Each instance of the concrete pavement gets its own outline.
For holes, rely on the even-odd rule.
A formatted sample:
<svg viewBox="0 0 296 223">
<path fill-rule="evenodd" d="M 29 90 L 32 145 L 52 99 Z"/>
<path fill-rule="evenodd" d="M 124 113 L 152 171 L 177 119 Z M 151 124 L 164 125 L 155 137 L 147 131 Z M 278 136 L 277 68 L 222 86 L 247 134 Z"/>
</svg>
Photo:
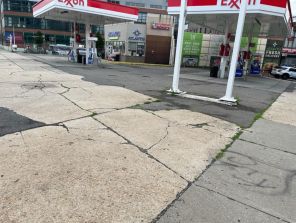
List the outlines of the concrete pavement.
<svg viewBox="0 0 296 223">
<path fill-rule="evenodd" d="M 0 51 L 0 104 L 4 112 L 0 112 L 0 122 L 6 124 L 0 130 L 0 198 L 0 222 L 147 222 L 151 222 L 189 186 L 208 167 L 219 151 L 232 141 L 232 137 L 241 130 L 237 125 L 214 117 L 184 109 L 162 110 L 153 111 L 144 109 L 143 106 L 158 103 L 155 98 L 122 87 L 101 85 L 81 80 L 82 76 L 72 75 L 48 64 L 34 60 L 26 56 Z"/>
<path fill-rule="evenodd" d="M 296 91 L 295 86 L 288 89 L 288 91 L 282 94 L 279 98 L 254 125 L 250 128 L 245 130 L 238 140 L 227 150 L 222 158 L 213 163 L 193 184 L 190 188 L 183 193 L 171 206 L 161 213 L 155 222 L 164 223 L 173 223 L 177 222 L 188 223 L 212 223 L 239 222 L 258 223 L 266 222 L 270 223 L 287 222 L 291 223 L 296 222 L 296 157 L 295 134 L 296 130 L 295 119 L 296 117 L 295 106 Z"/>
<path fill-rule="evenodd" d="M 244 128 L 249 127 L 252 123 L 255 116 L 268 108 L 291 83 L 290 82 L 272 78 L 258 77 L 237 78 L 235 81 L 234 96 L 239 99 L 239 105 L 234 107 L 225 106 L 213 103 L 169 96 L 166 91 L 171 88 L 173 68 L 156 66 L 134 66 L 110 64 L 103 64 L 99 66 L 84 66 L 67 62 L 67 58 L 49 55 L 29 55 L 32 59 L 40 61 L 67 73 L 82 76 L 84 80 L 100 85 L 115 86 L 119 86 L 159 99 L 160 103 L 147 104 L 143 106 L 146 110 L 166 110 L 185 109 L 190 111 L 203 113 L 238 125 Z M 209 70 L 192 68 L 181 68 L 180 89 L 190 94 L 215 98 L 219 98 L 225 95 L 227 79 L 209 78 Z"/>
</svg>

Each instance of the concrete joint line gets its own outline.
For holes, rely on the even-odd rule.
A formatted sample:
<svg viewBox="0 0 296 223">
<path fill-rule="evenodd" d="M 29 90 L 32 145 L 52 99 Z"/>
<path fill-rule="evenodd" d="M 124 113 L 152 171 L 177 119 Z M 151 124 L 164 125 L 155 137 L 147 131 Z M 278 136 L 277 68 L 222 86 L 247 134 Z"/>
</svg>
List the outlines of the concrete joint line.
<svg viewBox="0 0 296 223">
<path fill-rule="evenodd" d="M 6 56 L 2 54 L 1 55 L 3 56 L 9 61 L 14 64 L 21 69 L 22 69 L 23 72 L 25 70 L 14 61 L 10 59 Z"/>
<path fill-rule="evenodd" d="M 151 221 L 150 223 L 157 223 L 164 214 L 177 202 L 180 198 L 193 184 L 192 182 L 189 182 L 187 186 L 182 190 L 178 193 L 177 194 L 175 199 L 164 209 L 158 214 L 156 218 Z"/>
<path fill-rule="evenodd" d="M 251 141 L 243 139 L 238 139 L 241 141 L 249 143 L 260 146 L 265 147 L 263 148 L 274 150 L 285 153 L 296 156 L 296 153 L 291 152 L 284 150 L 280 150 L 282 149 L 275 148 L 268 146 L 267 146 L 263 144 L 258 143 Z"/>
<path fill-rule="evenodd" d="M 210 192 L 217 194 L 226 198 L 230 200 L 238 203 L 248 207 L 265 214 L 270 216 L 287 223 L 294 223 L 290 221 L 277 216 L 272 214 L 272 213 L 267 212 L 269 211 L 262 210 L 254 206 L 250 205 L 246 203 L 244 203 L 233 198 L 216 191 L 208 188 L 204 186 L 198 185 L 195 184 L 194 186 L 202 188 L 208 190 Z"/>
</svg>

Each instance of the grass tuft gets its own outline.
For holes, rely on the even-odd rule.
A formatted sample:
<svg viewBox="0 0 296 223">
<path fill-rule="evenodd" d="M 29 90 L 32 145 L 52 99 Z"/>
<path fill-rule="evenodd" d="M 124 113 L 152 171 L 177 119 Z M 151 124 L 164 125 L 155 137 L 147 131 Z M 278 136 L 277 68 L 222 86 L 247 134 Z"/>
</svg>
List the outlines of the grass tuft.
<svg viewBox="0 0 296 223">
<path fill-rule="evenodd" d="M 215 160 L 218 160 L 222 158 L 227 150 L 232 146 L 235 141 L 239 139 L 239 138 L 243 132 L 242 130 L 240 131 L 232 137 L 232 142 L 226 145 L 224 149 L 223 149 L 216 155 Z"/>
</svg>

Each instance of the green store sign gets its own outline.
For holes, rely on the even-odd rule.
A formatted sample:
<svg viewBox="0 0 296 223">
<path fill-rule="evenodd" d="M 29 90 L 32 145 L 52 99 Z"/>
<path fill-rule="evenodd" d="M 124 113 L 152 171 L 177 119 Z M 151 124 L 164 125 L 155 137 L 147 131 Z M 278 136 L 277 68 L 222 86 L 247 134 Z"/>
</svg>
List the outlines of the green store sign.
<svg viewBox="0 0 296 223">
<path fill-rule="evenodd" d="M 203 35 L 202 33 L 197 33 L 185 32 L 184 35 L 183 45 L 182 52 L 182 65 L 188 67 L 197 67 L 199 63 L 199 60 L 201 52 L 202 45 Z"/>
<path fill-rule="evenodd" d="M 203 35 L 202 33 L 197 33 L 185 32 L 184 35 L 183 45 L 182 54 L 184 56 L 199 57 L 199 56 L 201 52 L 202 45 Z"/>
</svg>

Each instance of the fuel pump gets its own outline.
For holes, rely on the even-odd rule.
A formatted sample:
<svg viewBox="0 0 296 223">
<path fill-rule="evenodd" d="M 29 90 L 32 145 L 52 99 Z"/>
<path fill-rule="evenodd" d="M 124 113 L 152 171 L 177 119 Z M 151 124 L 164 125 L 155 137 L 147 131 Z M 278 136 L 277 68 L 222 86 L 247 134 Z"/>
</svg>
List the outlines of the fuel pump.
<svg viewBox="0 0 296 223">
<path fill-rule="evenodd" d="M 96 37 L 88 37 L 87 42 L 88 40 L 88 44 L 85 44 L 90 47 L 89 50 L 88 64 L 93 64 L 94 62 L 96 58 L 97 60 L 97 54 L 96 43 L 98 40 L 98 38 Z"/>
</svg>

